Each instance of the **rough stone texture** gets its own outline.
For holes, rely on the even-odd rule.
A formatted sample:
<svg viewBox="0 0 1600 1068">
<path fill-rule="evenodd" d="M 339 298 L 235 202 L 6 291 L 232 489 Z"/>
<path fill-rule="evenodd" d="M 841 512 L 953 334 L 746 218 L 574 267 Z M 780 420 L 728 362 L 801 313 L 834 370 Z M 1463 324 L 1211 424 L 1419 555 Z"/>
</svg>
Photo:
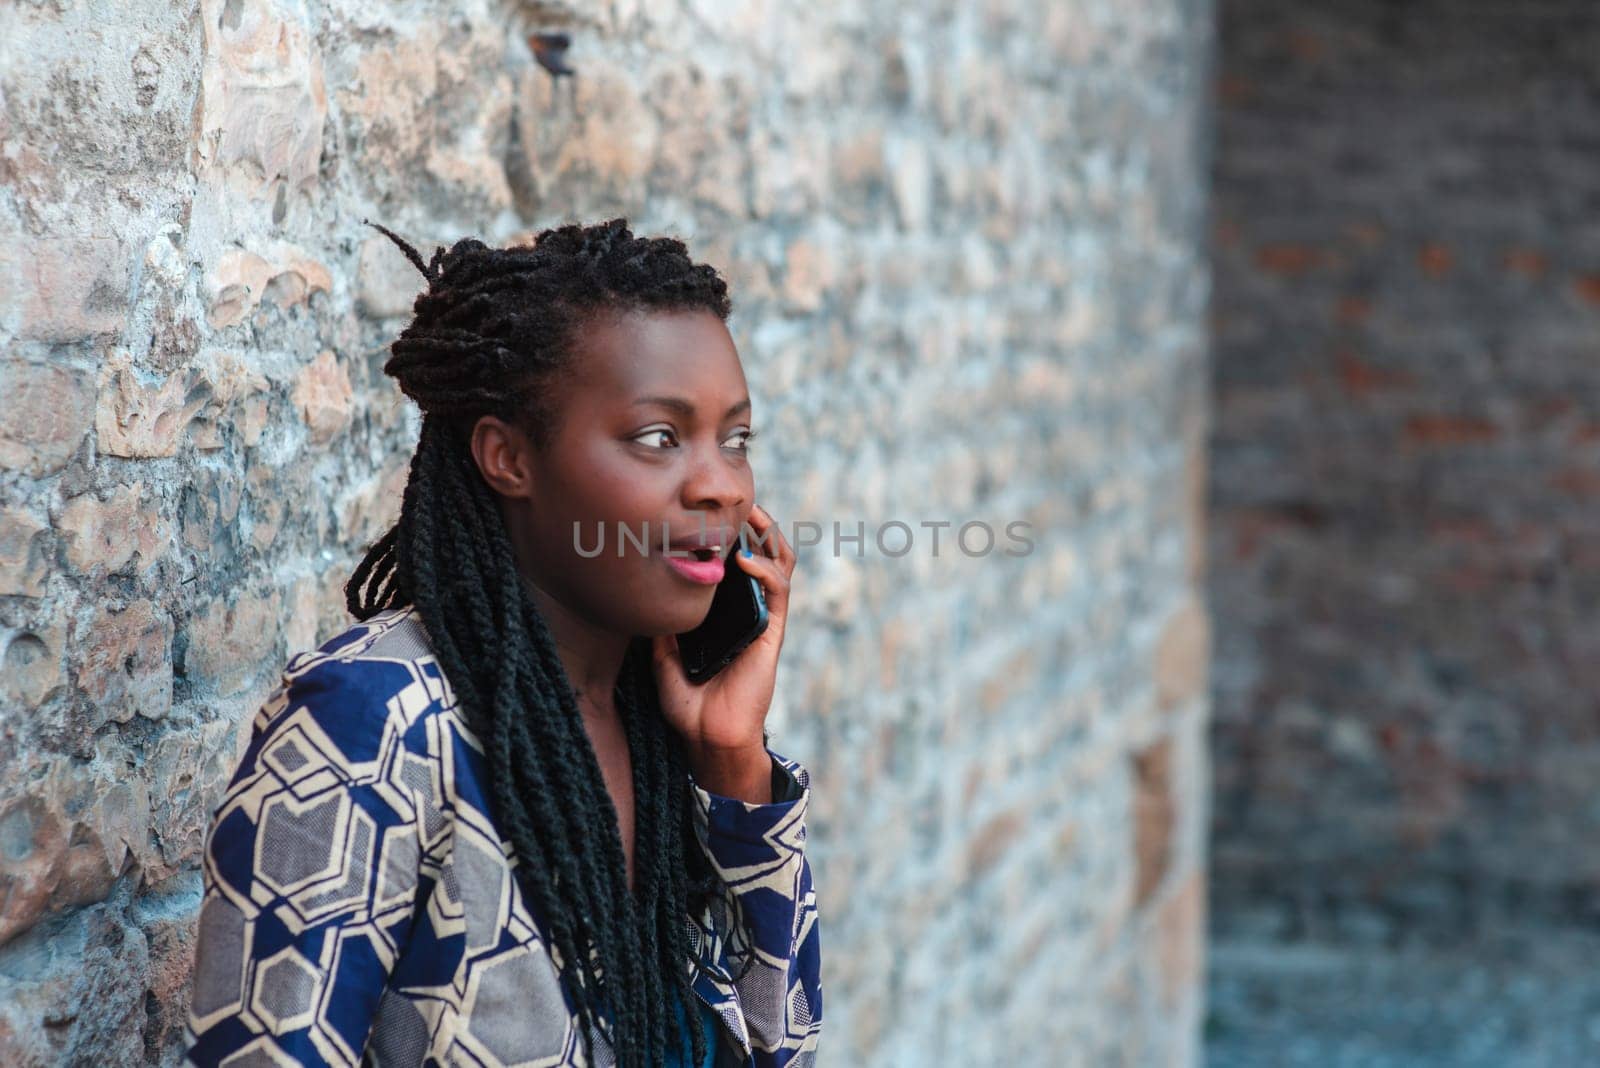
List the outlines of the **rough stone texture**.
<svg viewBox="0 0 1600 1068">
<path fill-rule="evenodd" d="M 812 852 L 825 922 L 826 1064 L 1037 1063 L 1196 1064 L 1204 918 L 1209 631 L 1203 594 L 1206 379 L 1204 218 L 1211 13 L 1208 0 L 1078 0 L 1057 4 L 554 4 L 131 0 L 117 5 L 12 4 L 0 11 L 0 272 L 0 782 L 0 1064 L 173 1064 L 185 1019 L 203 833 L 256 711 L 286 659 L 346 626 L 341 585 L 361 552 L 397 515 L 417 415 L 380 369 L 423 280 L 363 216 L 397 229 L 425 250 L 468 234 L 504 244 L 560 222 L 626 215 L 639 233 L 675 233 L 727 276 L 764 445 L 755 460 L 764 503 L 782 520 L 815 522 L 820 541 L 803 550 L 772 735 L 814 770 Z M 553 84 L 525 44 L 532 30 L 568 30 L 579 79 Z"/>
<path fill-rule="evenodd" d="M 94 397 L 93 384 L 77 369 L 22 359 L 13 353 L 0 358 L 0 393 L 8 402 L 0 408 L 0 466 L 23 475 L 42 476 L 60 471 L 75 452 L 90 428 Z"/>
<path fill-rule="evenodd" d="M 48 570 L 44 552 L 40 550 L 41 536 L 49 529 L 43 522 L 20 509 L 9 509 L 0 514 L 0 595 L 43 596 Z"/>
<path fill-rule="evenodd" d="M 1593 924 L 1600 916 L 1599 804 L 1600 572 L 1600 171 L 1595 166 L 1600 105 L 1600 11 L 1587 1 L 1315 4 L 1235 0 L 1222 5 L 1215 227 L 1217 345 L 1210 600 L 1217 612 L 1215 915 L 1239 934 L 1391 940 L 1402 932 L 1461 936 L 1494 916 Z"/>
</svg>

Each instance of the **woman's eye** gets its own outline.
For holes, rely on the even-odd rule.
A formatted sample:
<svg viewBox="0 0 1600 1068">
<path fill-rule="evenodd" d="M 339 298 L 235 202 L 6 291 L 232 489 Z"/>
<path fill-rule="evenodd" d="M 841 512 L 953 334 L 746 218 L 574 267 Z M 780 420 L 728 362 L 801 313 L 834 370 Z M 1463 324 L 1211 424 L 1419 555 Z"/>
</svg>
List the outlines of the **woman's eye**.
<svg viewBox="0 0 1600 1068">
<path fill-rule="evenodd" d="M 664 428 L 656 428 L 644 432 L 637 436 L 632 440 L 643 442 L 647 439 L 653 436 L 665 436 L 669 438 L 673 436 L 672 431 Z"/>
<path fill-rule="evenodd" d="M 675 432 L 666 428 L 653 428 L 634 436 L 632 440 L 658 448 L 676 443 Z M 747 450 L 750 442 L 756 435 L 756 431 L 739 431 L 728 439 L 724 446 L 743 452 Z"/>
</svg>

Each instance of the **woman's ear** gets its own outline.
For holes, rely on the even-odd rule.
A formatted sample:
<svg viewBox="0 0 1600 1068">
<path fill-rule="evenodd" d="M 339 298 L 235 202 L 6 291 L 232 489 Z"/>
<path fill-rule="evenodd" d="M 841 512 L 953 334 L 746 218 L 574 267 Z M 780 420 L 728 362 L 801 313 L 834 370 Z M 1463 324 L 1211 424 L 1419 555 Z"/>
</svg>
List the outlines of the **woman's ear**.
<svg viewBox="0 0 1600 1068">
<path fill-rule="evenodd" d="M 535 491 L 532 458 L 532 443 L 524 430 L 495 416 L 486 415 L 479 418 L 472 430 L 470 450 L 487 484 L 502 497 L 517 499 L 531 499 Z"/>
</svg>

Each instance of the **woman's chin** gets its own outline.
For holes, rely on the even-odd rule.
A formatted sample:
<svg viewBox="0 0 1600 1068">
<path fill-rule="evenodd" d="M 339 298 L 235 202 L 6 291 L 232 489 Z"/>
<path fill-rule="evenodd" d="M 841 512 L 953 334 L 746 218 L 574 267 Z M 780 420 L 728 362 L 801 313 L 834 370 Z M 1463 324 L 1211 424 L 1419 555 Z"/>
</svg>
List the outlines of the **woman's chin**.
<svg viewBox="0 0 1600 1068">
<path fill-rule="evenodd" d="M 709 612 L 712 595 L 708 592 L 704 598 L 704 604 L 697 607 L 692 604 L 679 607 L 675 605 L 673 611 L 658 611 L 652 618 L 643 622 L 637 633 L 648 637 L 671 634 L 676 635 L 692 630 L 703 622 Z"/>
</svg>

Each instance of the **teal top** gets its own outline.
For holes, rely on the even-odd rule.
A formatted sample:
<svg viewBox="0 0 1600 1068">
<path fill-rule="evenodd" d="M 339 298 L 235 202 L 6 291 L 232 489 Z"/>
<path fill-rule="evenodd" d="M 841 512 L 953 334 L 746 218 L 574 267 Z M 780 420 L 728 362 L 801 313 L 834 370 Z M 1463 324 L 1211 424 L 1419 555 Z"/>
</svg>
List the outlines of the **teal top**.
<svg viewBox="0 0 1600 1068">
<path fill-rule="evenodd" d="M 674 1050 L 671 1046 L 671 1032 L 668 1033 L 668 1047 L 665 1060 L 660 1063 L 660 1068 L 715 1068 L 718 1061 L 717 1055 L 720 1039 L 721 1025 L 716 1012 L 703 998 L 690 993 L 698 1008 L 702 1034 L 705 1036 L 706 1058 L 697 1065 L 692 1064 L 689 1058 L 691 1054 L 683 1009 L 680 1005 L 677 1012 L 679 1026 L 684 1029 L 683 1048 Z M 607 1004 L 603 996 L 598 999 L 601 1013 L 607 1020 L 611 1019 Z"/>
<path fill-rule="evenodd" d="M 719 1038 L 719 1022 L 716 1012 L 702 999 L 696 996 L 694 999 L 698 1007 L 702 1031 L 705 1036 L 706 1057 L 696 1068 L 714 1068 Z M 669 1049 L 667 1058 L 664 1064 L 669 1068 L 689 1068 L 689 1049 L 678 1051 Z M 685 1023 L 684 1012 L 680 1005 L 678 1012 L 680 1026 Z"/>
</svg>

